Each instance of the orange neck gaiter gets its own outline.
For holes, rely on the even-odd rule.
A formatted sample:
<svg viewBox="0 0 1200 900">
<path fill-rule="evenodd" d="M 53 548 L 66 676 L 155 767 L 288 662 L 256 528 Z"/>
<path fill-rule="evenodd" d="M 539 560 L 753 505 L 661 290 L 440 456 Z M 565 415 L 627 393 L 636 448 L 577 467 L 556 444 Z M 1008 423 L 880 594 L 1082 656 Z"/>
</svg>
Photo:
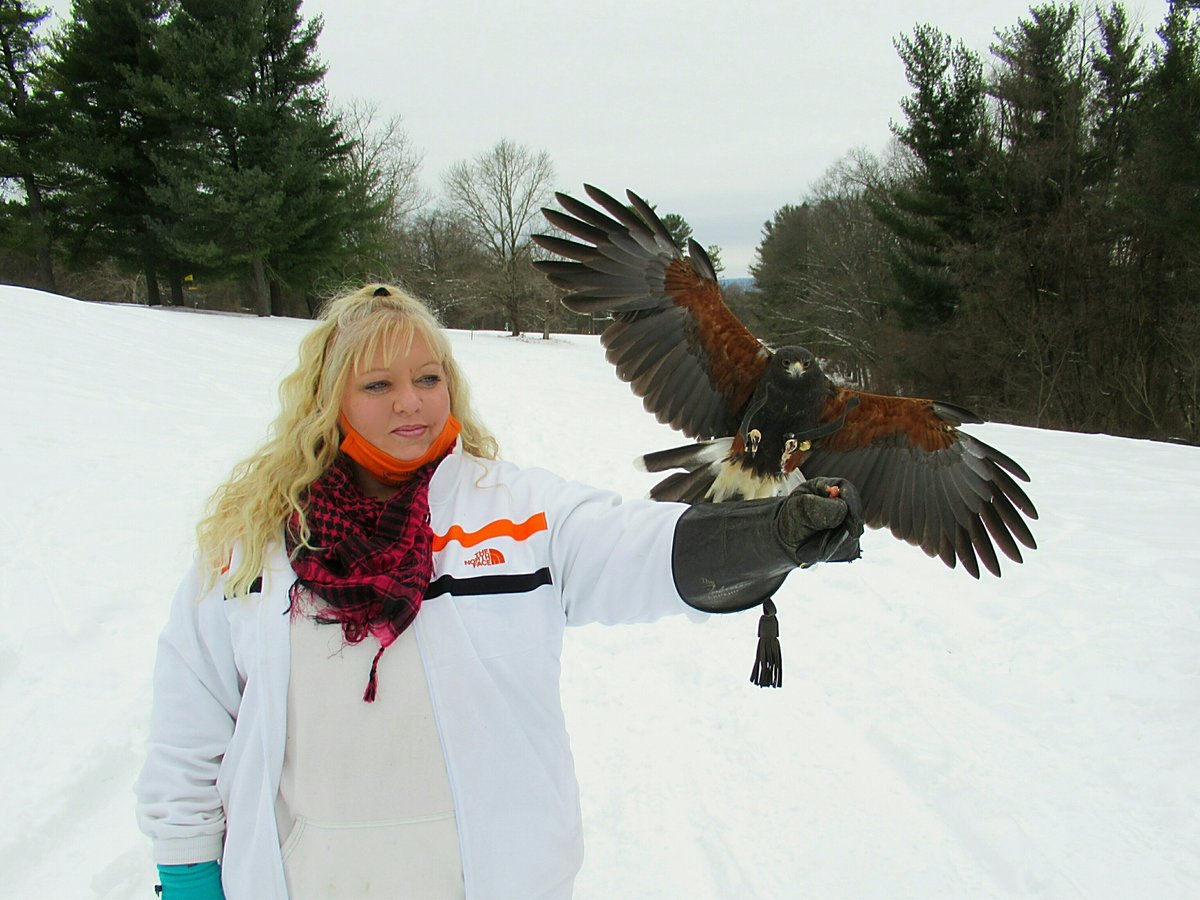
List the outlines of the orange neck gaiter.
<svg viewBox="0 0 1200 900">
<path fill-rule="evenodd" d="M 460 423 L 450 414 L 442 430 L 422 456 L 413 460 L 401 460 L 386 453 L 369 442 L 351 426 L 344 414 L 339 413 L 339 423 L 344 435 L 339 449 L 382 483 L 396 485 L 408 480 L 422 466 L 440 459 L 454 445 L 461 428 Z"/>
</svg>

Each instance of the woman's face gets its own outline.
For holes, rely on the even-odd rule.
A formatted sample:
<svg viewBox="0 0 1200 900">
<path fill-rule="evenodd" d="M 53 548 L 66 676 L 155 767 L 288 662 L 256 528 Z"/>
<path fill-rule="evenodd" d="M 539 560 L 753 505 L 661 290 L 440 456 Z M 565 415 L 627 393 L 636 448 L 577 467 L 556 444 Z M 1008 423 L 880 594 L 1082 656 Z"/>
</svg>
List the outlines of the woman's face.
<svg viewBox="0 0 1200 900">
<path fill-rule="evenodd" d="M 420 332 L 415 332 L 409 353 L 405 356 L 396 348 L 383 347 L 361 372 L 351 371 L 341 398 L 341 411 L 354 429 L 372 445 L 396 458 L 408 461 L 420 458 L 441 432 L 450 414 L 450 396 L 445 373 Z"/>
</svg>

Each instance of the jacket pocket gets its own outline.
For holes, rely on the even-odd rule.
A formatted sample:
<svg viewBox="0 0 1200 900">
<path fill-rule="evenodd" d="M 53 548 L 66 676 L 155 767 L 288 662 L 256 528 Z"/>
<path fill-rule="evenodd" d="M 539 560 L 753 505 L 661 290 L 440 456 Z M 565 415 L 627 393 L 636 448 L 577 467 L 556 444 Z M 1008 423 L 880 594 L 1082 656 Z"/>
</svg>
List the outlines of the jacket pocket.
<svg viewBox="0 0 1200 900">
<path fill-rule="evenodd" d="M 438 898 L 464 898 L 465 894 L 455 814 L 448 814 L 412 819 L 348 824 L 324 822 L 300 816 L 281 849 L 289 896 L 294 900 L 343 897 L 384 898 L 403 896 Z"/>
</svg>

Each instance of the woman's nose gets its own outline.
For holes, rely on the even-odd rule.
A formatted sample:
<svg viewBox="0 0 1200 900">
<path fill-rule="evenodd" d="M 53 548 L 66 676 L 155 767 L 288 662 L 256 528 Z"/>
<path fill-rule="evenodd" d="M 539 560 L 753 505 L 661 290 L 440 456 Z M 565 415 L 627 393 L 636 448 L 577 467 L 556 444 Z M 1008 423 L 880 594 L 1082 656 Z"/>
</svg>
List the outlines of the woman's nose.
<svg viewBox="0 0 1200 900">
<path fill-rule="evenodd" d="M 395 395 L 393 405 L 395 411 L 401 413 L 410 413 L 416 411 L 420 406 L 420 396 L 414 385 L 408 384 L 399 387 Z"/>
</svg>

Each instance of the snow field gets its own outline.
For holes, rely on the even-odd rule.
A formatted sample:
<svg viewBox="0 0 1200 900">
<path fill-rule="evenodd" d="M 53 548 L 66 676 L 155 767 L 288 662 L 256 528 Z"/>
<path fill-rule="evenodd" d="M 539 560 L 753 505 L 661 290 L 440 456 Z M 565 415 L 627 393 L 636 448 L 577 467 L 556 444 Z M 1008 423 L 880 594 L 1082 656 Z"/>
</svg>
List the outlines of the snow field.
<svg viewBox="0 0 1200 900">
<path fill-rule="evenodd" d="M 564 656 L 563 693 L 583 795 L 588 853 L 576 897 L 996 897 L 1183 898 L 1200 894 L 1200 555 L 1193 532 L 1200 517 L 1200 449 L 987 424 L 969 430 L 1017 459 L 1031 474 L 1039 549 L 998 579 L 975 580 L 880 532 L 867 534 L 862 561 L 793 574 L 778 595 L 786 686 L 773 692 L 750 686 L 757 614 L 569 631 Z M 0 453 L 0 753 L 0 799 L 10 824 L 0 839 L 0 893 L 7 897 L 147 897 L 154 879 L 149 844 L 135 828 L 132 791 L 147 727 L 155 639 L 191 554 L 192 531 L 206 497 L 264 437 L 275 408 L 275 390 L 310 323 L 92 304 L 0 286 L 0 411 L 9 431 Z M 637 454 L 682 443 L 615 378 L 595 337 L 524 338 L 456 331 L 452 337 L 479 409 L 508 458 L 641 497 L 655 480 L 630 464 Z"/>
</svg>

